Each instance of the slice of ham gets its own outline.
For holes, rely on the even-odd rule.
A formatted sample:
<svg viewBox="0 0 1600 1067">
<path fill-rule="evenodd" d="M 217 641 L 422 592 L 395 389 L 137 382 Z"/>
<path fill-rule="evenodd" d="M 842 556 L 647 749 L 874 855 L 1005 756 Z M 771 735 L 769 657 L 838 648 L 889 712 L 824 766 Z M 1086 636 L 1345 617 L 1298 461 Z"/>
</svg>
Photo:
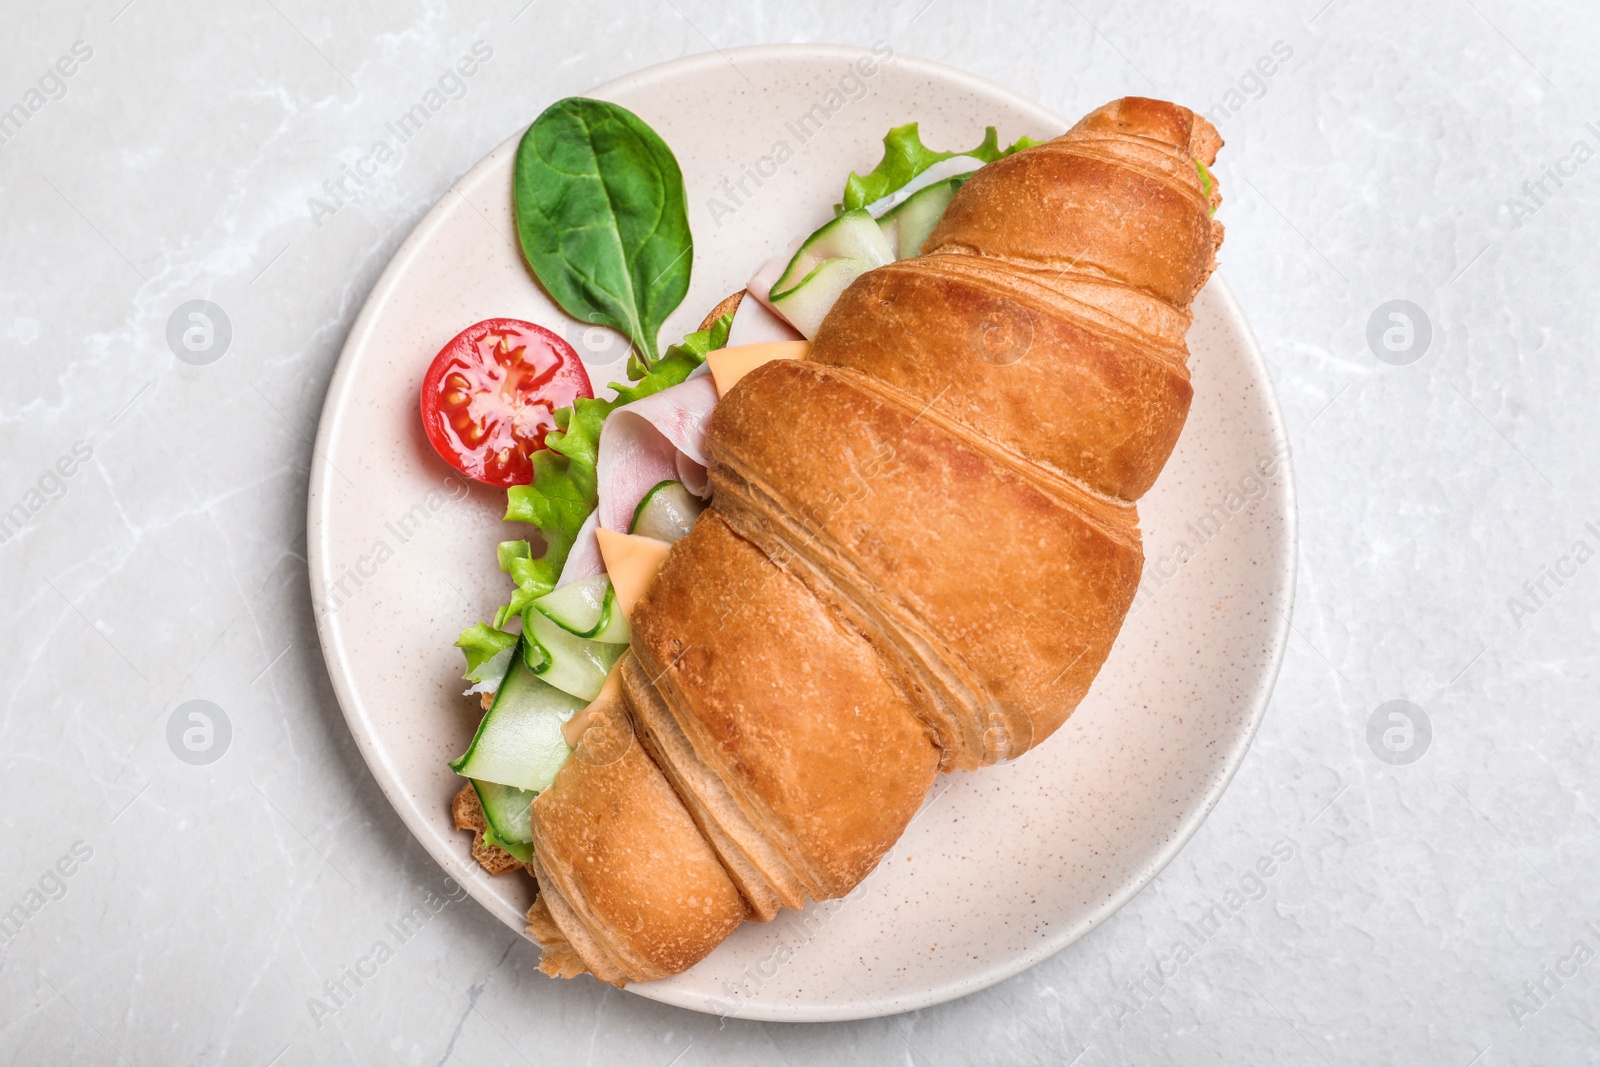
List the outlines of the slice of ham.
<svg viewBox="0 0 1600 1067">
<path fill-rule="evenodd" d="M 626 533 L 636 508 L 652 487 L 666 480 L 680 480 L 692 493 L 703 498 L 709 496 L 705 450 L 705 424 L 719 397 L 714 383 L 708 375 L 702 374 L 617 409 L 607 418 L 600 441 L 597 465 L 598 523 L 602 528 Z"/>
<path fill-rule="evenodd" d="M 720 396 L 706 364 L 702 364 L 683 382 L 617 409 L 607 417 L 600 441 L 596 471 L 599 505 L 580 529 L 558 581 L 558 586 L 606 572 L 596 538 L 597 527 L 627 533 L 636 509 L 650 489 L 664 481 L 676 480 L 702 499 L 709 497 L 705 449 L 705 425 Z M 741 301 L 730 332 L 729 346 L 802 339 L 800 334 L 765 303 L 765 293 L 793 255 L 792 249 L 775 262 L 776 271 L 754 300 Z"/>
<path fill-rule="evenodd" d="M 792 329 L 792 325 L 770 303 L 769 296 L 773 286 L 782 275 L 805 239 L 801 237 L 791 241 L 782 253 L 762 263 L 747 285 L 747 291 L 756 298 L 762 308 L 784 325 Z M 733 327 L 738 330 L 739 318 L 736 314 Z M 800 337 L 797 330 L 794 338 L 769 338 L 786 340 Z"/>
<path fill-rule="evenodd" d="M 558 588 L 579 580 L 604 573 L 605 567 L 598 545 L 595 532 L 598 522 L 598 510 L 591 513 L 576 535 L 575 543 L 569 553 L 557 583 Z"/>
<path fill-rule="evenodd" d="M 759 298 L 743 300 L 730 330 L 727 348 L 760 343 L 803 340 L 803 336 Z M 756 296 L 752 288 L 748 295 Z"/>
</svg>

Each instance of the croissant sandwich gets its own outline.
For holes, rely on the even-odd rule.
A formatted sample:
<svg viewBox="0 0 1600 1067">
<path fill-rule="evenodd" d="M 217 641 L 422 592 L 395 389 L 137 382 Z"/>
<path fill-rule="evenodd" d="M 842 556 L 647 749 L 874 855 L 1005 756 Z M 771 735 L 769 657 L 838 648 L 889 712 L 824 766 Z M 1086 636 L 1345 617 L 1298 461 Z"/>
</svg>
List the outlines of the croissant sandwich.
<svg viewBox="0 0 1600 1067">
<path fill-rule="evenodd" d="M 629 532 L 628 516 L 607 516 L 606 462 L 630 438 L 623 406 L 600 437 L 600 504 L 566 567 L 592 540 L 609 575 L 593 624 L 602 637 L 612 612 L 626 617 L 627 642 L 599 666 L 593 699 L 574 699 L 561 738 L 571 747 L 543 788 L 528 790 L 526 861 L 483 847 L 484 825 L 478 805 L 457 803 L 459 824 L 479 830 L 479 850 L 527 867 L 540 888 L 527 931 L 544 947 L 541 970 L 563 978 L 587 972 L 609 983 L 650 981 L 686 970 L 746 922 L 842 895 L 857 886 L 897 840 L 938 775 L 1014 759 L 1049 738 L 1080 703 L 1106 659 L 1140 583 L 1142 552 L 1136 502 L 1152 486 L 1183 428 L 1192 395 L 1185 339 L 1191 303 L 1215 266 L 1223 227 L 1212 218 L 1220 198 L 1209 170 L 1222 141 L 1206 119 L 1168 102 L 1126 97 L 1091 112 L 1065 135 L 999 155 L 955 177 L 925 240 L 908 221 L 890 239 L 921 239 L 905 251 L 846 271 L 824 311 L 785 309 L 790 290 L 751 286 L 806 339 L 712 352 L 711 372 L 687 377 L 686 386 L 712 391 L 700 450 L 660 451 L 688 488 L 676 540 Z M 842 256 L 823 259 L 804 280 L 821 279 Z"/>
</svg>

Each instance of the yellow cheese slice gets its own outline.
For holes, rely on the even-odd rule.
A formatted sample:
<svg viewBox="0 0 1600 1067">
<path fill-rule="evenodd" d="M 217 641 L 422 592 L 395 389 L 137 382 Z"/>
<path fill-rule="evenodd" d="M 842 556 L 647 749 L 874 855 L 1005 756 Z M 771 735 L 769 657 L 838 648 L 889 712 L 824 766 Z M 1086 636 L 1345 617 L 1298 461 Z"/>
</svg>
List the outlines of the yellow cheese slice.
<svg viewBox="0 0 1600 1067">
<path fill-rule="evenodd" d="M 614 591 L 616 602 L 626 617 L 631 618 L 634 607 L 647 591 L 664 563 L 671 545 L 658 539 L 598 528 L 596 532 L 597 543 Z"/>
<path fill-rule="evenodd" d="M 775 360 L 808 358 L 810 341 L 769 342 L 737 346 L 715 350 L 707 355 L 706 360 L 720 397 L 726 395 L 741 378 L 757 367 Z"/>
<path fill-rule="evenodd" d="M 576 748 L 583 735 L 599 716 L 603 715 L 603 710 L 621 697 L 622 688 L 620 673 L 620 665 L 613 665 L 604 682 L 602 688 L 596 698 L 574 716 L 562 725 L 562 733 L 569 748 Z"/>
</svg>

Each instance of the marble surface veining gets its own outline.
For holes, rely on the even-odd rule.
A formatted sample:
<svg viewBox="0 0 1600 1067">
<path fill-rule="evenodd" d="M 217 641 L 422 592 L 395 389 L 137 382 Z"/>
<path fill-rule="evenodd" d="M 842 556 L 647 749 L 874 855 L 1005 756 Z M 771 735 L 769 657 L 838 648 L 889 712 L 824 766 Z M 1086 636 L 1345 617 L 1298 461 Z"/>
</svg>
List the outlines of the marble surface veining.
<svg viewBox="0 0 1600 1067">
<path fill-rule="evenodd" d="M 0 42 L 0 554 L 0 1060 L 10 1063 L 801 1064 L 1581 1064 L 1600 1056 L 1596 678 L 1600 516 L 1593 293 L 1600 278 L 1599 15 L 1580 2 L 1308 0 L 718 4 L 695 0 L 608 4 L 118 0 L 37 5 L 9 0 Z M 304 557 L 304 505 L 315 423 L 339 347 L 372 283 L 413 223 L 478 158 L 554 99 L 680 55 L 770 41 L 878 42 L 990 77 L 1071 117 L 1124 93 L 1171 97 L 1212 115 L 1226 138 L 1223 267 L 1264 347 L 1293 438 L 1302 538 L 1291 642 L 1265 726 L 1228 794 L 1176 862 L 1113 919 L 1059 955 L 981 994 L 904 1016 L 838 1025 L 768 1025 L 692 1015 L 584 980 L 556 984 L 533 972 L 536 951 L 456 892 L 399 822 L 367 772 L 334 701 L 314 634 Z M 346 171 L 478 41 L 493 51 L 420 134 L 356 188 Z M 223 309 L 230 336 L 220 359 L 175 359 L 168 322 L 196 299 Z M 1230 893 L 1245 899 L 1223 930 L 1197 945 L 1190 925 Z M 213 733 L 184 745 L 185 712 L 201 700 Z"/>
</svg>

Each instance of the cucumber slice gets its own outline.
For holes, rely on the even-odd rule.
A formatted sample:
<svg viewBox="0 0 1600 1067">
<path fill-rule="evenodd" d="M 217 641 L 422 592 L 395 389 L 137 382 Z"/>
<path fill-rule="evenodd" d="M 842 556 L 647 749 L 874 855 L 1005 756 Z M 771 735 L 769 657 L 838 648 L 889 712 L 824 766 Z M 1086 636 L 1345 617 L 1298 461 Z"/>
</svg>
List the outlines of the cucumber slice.
<svg viewBox="0 0 1600 1067">
<path fill-rule="evenodd" d="M 570 634 L 607 643 L 625 644 L 632 638 L 625 616 L 615 605 L 615 595 L 608 577 L 602 574 L 572 582 L 534 601 L 531 606 Z"/>
<path fill-rule="evenodd" d="M 774 305 L 789 292 L 806 283 L 818 269 L 830 260 L 849 259 L 865 264 L 855 273 L 861 273 L 895 260 L 894 251 L 871 215 L 862 208 L 843 213 L 822 226 L 803 242 L 770 292 L 769 299 Z"/>
<path fill-rule="evenodd" d="M 965 176 L 943 180 L 922 188 L 888 211 L 877 220 L 898 259 L 913 258 L 920 254 L 921 247 L 942 217 L 955 192 L 965 180 Z"/>
<path fill-rule="evenodd" d="M 471 780 L 489 825 L 484 834 L 486 841 L 510 853 L 522 863 L 529 863 L 532 857 L 531 804 L 537 793 L 488 781 Z"/>
<path fill-rule="evenodd" d="M 628 646 L 624 644 L 601 642 L 572 635 L 543 613 L 529 609 L 523 616 L 523 662 L 545 683 L 586 702 L 593 700 L 598 694 L 611 667 Z"/>
<path fill-rule="evenodd" d="M 635 511 L 628 532 L 672 543 L 687 535 L 707 505 L 695 496 L 679 481 L 667 480 L 657 484 L 644 497 Z"/>
<path fill-rule="evenodd" d="M 474 780 L 536 792 L 547 789 L 571 752 L 562 733 L 561 726 L 588 703 L 541 680 L 526 664 L 524 655 L 515 655 L 489 711 L 484 715 L 469 749 L 449 766 L 458 773 Z"/>
<path fill-rule="evenodd" d="M 615 591 L 608 578 L 602 611 L 597 627 L 590 639 L 605 644 L 627 645 L 631 640 L 631 630 L 625 615 L 616 601 Z"/>
<path fill-rule="evenodd" d="M 771 298 L 771 303 L 807 340 L 814 339 L 824 318 L 842 293 L 857 277 L 880 264 L 868 263 L 852 258 L 836 258 L 823 262 L 799 284 L 782 295 Z"/>
</svg>

